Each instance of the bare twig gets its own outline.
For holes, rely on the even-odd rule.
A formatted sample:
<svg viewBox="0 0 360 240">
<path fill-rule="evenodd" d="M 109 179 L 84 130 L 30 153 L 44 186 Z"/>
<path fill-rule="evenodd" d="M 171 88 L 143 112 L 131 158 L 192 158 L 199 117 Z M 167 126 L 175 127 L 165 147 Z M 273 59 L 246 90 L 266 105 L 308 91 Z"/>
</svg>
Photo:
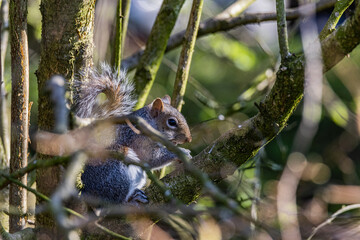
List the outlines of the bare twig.
<svg viewBox="0 0 360 240">
<path fill-rule="evenodd" d="M 188 79 L 192 57 L 196 40 L 198 29 L 200 22 L 202 10 L 203 0 L 193 0 L 193 3 L 186 32 L 184 37 L 183 46 L 180 56 L 174 87 L 172 98 L 172 105 L 179 110 L 180 112 L 183 104 L 184 104 L 183 99 L 186 89 Z"/>
</svg>

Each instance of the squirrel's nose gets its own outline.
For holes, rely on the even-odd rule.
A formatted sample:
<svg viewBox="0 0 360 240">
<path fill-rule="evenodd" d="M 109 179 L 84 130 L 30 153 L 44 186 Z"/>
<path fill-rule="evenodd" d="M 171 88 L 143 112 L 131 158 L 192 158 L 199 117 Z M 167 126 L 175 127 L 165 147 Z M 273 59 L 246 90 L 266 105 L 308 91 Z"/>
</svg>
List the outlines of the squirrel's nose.
<svg viewBox="0 0 360 240">
<path fill-rule="evenodd" d="M 192 137 L 191 136 L 187 136 L 185 140 L 185 142 L 189 142 L 189 144 L 192 140 Z"/>
</svg>

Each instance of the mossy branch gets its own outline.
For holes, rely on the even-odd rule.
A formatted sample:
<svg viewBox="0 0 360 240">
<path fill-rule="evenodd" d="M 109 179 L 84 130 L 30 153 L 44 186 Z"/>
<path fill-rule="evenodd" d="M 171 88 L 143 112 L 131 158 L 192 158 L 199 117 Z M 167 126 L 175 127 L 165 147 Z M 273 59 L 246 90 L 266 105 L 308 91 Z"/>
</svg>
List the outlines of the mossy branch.
<svg viewBox="0 0 360 240">
<path fill-rule="evenodd" d="M 221 136 L 200 153 L 193 158 L 192 162 L 198 168 L 209 175 L 210 179 L 215 182 L 219 182 L 227 176 L 233 173 L 235 169 L 252 157 L 258 152 L 258 150 L 269 142 L 286 126 L 286 122 L 302 99 L 304 86 L 304 62 L 303 57 L 289 56 L 282 64 L 277 73 L 277 79 L 271 91 L 260 104 L 257 104 L 260 112 L 255 116 Z M 322 48 L 324 53 L 333 51 L 334 46 L 341 49 L 339 56 L 325 62 L 324 72 L 328 70 L 343 58 L 347 54 L 360 43 L 360 30 L 359 26 L 360 14 L 360 8 L 358 4 L 354 15 L 322 42 Z M 194 201 L 199 195 L 203 186 L 197 178 L 187 176 L 184 172 L 185 167 L 179 164 L 178 168 L 173 172 L 162 179 L 165 183 L 175 195 L 179 199 L 186 203 Z M 160 194 L 156 186 L 152 184 L 146 190 L 147 196 L 156 203 L 164 203 L 164 197 Z M 345 45 L 346 41 L 340 36 L 349 36 L 350 34 L 352 42 Z M 223 167 L 219 171 L 219 166 Z"/>
<path fill-rule="evenodd" d="M 338 63 L 342 59 L 348 54 L 359 44 L 360 40 L 360 3 L 357 3 L 354 14 L 349 18 L 333 32 L 321 41 L 322 52 L 322 56 L 324 63 L 324 71 L 327 71 Z"/>
<path fill-rule="evenodd" d="M 332 32 L 334 31 L 338 22 L 346 9 L 352 4 L 353 0 L 344 0 L 342 1 L 337 1 L 335 4 L 334 9 L 326 23 L 319 35 L 319 39 L 322 40 L 326 37 Z"/>
<path fill-rule="evenodd" d="M 166 48 L 169 37 L 177 19 L 182 6 L 185 0 L 164 0 L 156 19 L 147 42 L 145 50 L 141 57 L 135 73 L 134 80 L 137 94 L 139 95 L 137 104 L 134 108 L 138 109 L 144 106 L 145 102 L 154 82 L 161 61 Z M 127 65 L 124 66 L 128 67 Z"/>
<path fill-rule="evenodd" d="M 183 47 L 181 52 L 177 71 L 176 76 L 172 98 L 172 105 L 180 111 L 184 103 L 183 98 L 185 94 L 190 68 L 193 53 L 201 17 L 203 2 L 203 0 L 193 0 L 193 3 L 185 36 L 183 43 Z"/>
</svg>

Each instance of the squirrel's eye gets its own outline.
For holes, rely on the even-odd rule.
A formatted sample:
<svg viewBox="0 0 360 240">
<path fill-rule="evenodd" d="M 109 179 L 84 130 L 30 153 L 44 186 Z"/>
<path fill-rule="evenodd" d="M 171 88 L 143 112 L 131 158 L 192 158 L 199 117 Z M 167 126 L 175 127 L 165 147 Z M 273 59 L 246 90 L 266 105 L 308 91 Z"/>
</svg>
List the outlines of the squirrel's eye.
<svg viewBox="0 0 360 240">
<path fill-rule="evenodd" d="M 171 127 L 176 127 L 177 125 L 177 120 L 174 118 L 169 118 L 167 121 L 168 126 Z"/>
</svg>

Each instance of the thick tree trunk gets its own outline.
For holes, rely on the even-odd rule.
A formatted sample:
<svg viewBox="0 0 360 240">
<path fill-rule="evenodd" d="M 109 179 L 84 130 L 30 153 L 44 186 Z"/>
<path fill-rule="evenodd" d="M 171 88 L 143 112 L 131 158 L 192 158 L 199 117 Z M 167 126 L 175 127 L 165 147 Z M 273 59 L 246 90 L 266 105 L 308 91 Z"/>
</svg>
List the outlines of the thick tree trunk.
<svg viewBox="0 0 360 240">
<path fill-rule="evenodd" d="M 10 26 L 11 48 L 11 63 L 12 85 L 11 110 L 11 147 L 10 168 L 10 172 L 13 172 L 27 165 L 28 147 L 28 126 L 29 85 L 29 65 L 28 54 L 27 31 L 27 1 L 13 0 L 10 3 Z M 15 213 L 10 215 L 10 225 L 9 223 L 10 232 L 15 232 L 21 230 L 25 225 L 25 219 L 24 215 L 27 209 L 26 190 L 15 184 L 11 184 L 10 188 L 9 205 L 17 209 Z M 27 184 L 26 174 L 20 179 L 23 184 Z"/>
<path fill-rule="evenodd" d="M 45 93 L 45 83 L 52 75 L 57 74 L 63 75 L 70 82 L 76 73 L 87 67 L 92 66 L 93 44 L 93 36 L 94 16 L 95 0 L 75 0 L 71 1 L 61 0 L 44 0 L 41 2 L 42 26 L 41 59 L 37 73 L 39 92 L 38 123 L 40 129 L 51 131 L 54 127 L 54 117 L 53 108 L 49 98 Z M 59 167 L 51 167 L 46 169 L 39 169 L 37 172 L 37 187 L 38 191 L 48 196 L 52 193 L 57 186 L 61 176 L 61 172 Z M 55 228 L 52 216 L 42 213 L 37 216 L 36 226 L 46 228 L 50 231 L 42 231 L 42 234 L 49 234 L 48 237 L 53 236 Z"/>
</svg>

